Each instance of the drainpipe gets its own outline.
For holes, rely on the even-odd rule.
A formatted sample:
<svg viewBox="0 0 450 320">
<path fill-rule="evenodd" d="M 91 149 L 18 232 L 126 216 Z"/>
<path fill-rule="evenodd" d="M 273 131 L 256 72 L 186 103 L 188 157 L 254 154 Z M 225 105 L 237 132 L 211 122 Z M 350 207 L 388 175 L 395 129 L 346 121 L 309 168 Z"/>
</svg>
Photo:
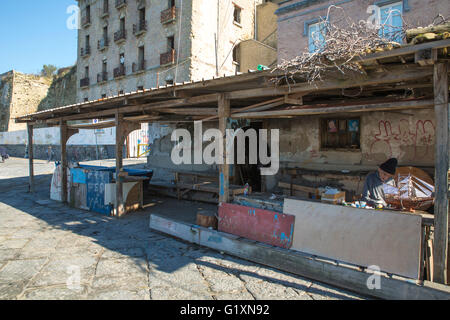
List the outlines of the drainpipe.
<svg viewBox="0 0 450 320">
<path fill-rule="evenodd" d="M 257 7 L 256 0 L 254 0 L 254 40 L 257 40 Z"/>
<path fill-rule="evenodd" d="M 219 74 L 218 57 L 219 36 L 219 27 L 220 17 L 219 19 L 220 11 L 220 0 L 217 0 L 217 25 L 215 39 L 215 51 L 216 69 L 216 76 L 220 75 Z"/>
</svg>

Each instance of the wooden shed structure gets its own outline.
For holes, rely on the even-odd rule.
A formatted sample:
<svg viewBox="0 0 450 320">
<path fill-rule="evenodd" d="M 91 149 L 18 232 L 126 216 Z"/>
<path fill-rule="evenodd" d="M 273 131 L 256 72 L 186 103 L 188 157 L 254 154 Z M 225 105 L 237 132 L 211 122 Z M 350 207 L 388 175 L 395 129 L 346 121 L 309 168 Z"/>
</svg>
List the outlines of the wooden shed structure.
<svg viewBox="0 0 450 320">
<path fill-rule="evenodd" d="M 177 123 L 197 121 L 216 121 L 224 135 L 231 119 L 293 119 L 308 115 L 337 114 L 352 114 L 379 111 L 434 109 L 436 121 L 435 164 L 434 261 L 434 282 L 448 283 L 449 229 L 449 195 L 448 182 L 450 137 L 449 86 L 450 38 L 366 55 L 357 59 L 365 74 L 355 79 L 338 73 L 320 82 L 308 83 L 300 78 L 293 78 L 288 82 L 274 83 L 273 79 L 285 74 L 268 70 L 185 83 L 181 83 L 144 90 L 44 111 L 19 117 L 16 121 L 28 124 L 30 176 L 30 190 L 33 191 L 33 126 L 61 126 L 61 155 L 63 170 L 67 170 L 66 144 L 69 137 L 76 133 L 78 129 L 116 127 L 116 172 L 118 179 L 116 186 L 116 211 L 119 217 L 124 213 L 123 205 L 121 175 L 123 164 L 121 151 L 127 134 L 137 129 L 140 123 L 156 122 L 163 123 Z M 220 203 L 229 202 L 229 180 L 230 164 L 220 165 L 221 187 L 225 192 L 220 194 Z M 99 119 L 104 121 L 94 125 L 70 124 L 71 121 Z M 350 98 L 345 92 L 359 92 L 358 96 Z M 66 182 L 63 181 L 63 200 L 67 201 L 65 194 Z M 414 94 L 405 95 L 405 89 L 414 89 Z"/>
</svg>

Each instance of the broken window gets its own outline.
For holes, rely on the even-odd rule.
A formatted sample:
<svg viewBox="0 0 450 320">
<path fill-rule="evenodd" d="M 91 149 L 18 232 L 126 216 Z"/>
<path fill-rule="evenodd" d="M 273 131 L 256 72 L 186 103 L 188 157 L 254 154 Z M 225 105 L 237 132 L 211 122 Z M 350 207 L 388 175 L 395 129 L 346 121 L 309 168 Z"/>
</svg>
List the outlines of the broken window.
<svg viewBox="0 0 450 320">
<path fill-rule="evenodd" d="M 103 13 L 108 13 L 109 9 L 109 1 L 107 0 L 103 0 Z"/>
<path fill-rule="evenodd" d="M 140 10 L 139 8 L 139 22 L 141 26 L 145 21 L 145 8 L 141 8 Z"/>
<path fill-rule="evenodd" d="M 168 50 L 168 52 L 173 51 L 171 50 L 175 49 L 175 41 L 174 36 L 171 36 L 167 38 Z"/>
<path fill-rule="evenodd" d="M 125 32 L 125 18 L 121 18 L 120 21 L 120 31 L 123 35 Z"/>
<path fill-rule="evenodd" d="M 321 141 L 321 149 L 353 149 L 355 150 L 360 149 L 360 118 L 327 118 L 325 119 L 320 119 Z"/>
<path fill-rule="evenodd" d="M 144 46 L 142 46 L 138 48 L 138 70 L 144 70 L 145 68 L 145 50 Z"/>
<path fill-rule="evenodd" d="M 242 9 L 239 6 L 235 5 L 234 6 L 234 22 L 239 23 L 237 24 L 241 24 L 241 13 Z"/>
<path fill-rule="evenodd" d="M 380 10 L 381 16 L 379 35 L 384 38 L 393 41 L 401 43 L 403 38 L 403 21 L 402 17 L 403 7 L 403 2 L 397 2 L 381 7 Z"/>
<path fill-rule="evenodd" d="M 234 45 L 233 52 L 233 64 L 235 65 L 236 69 L 235 71 L 238 72 L 240 72 L 240 48 L 239 44 L 235 46 Z"/>
<path fill-rule="evenodd" d="M 325 44 L 325 39 L 326 27 L 325 22 L 319 22 L 317 23 L 309 24 L 308 27 L 308 43 L 309 53 L 313 53 L 322 49 Z"/>
</svg>

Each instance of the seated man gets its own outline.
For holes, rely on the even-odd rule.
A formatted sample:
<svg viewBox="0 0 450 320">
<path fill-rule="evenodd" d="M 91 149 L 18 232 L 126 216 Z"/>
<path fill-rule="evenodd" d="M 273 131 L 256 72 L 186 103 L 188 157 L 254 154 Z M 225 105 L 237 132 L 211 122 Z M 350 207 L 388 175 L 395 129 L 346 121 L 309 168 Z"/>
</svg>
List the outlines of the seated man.
<svg viewBox="0 0 450 320">
<path fill-rule="evenodd" d="M 364 186 L 361 200 L 367 202 L 368 205 L 377 208 L 384 207 L 388 206 L 385 200 L 383 184 L 388 184 L 393 185 L 394 182 L 392 178 L 393 178 L 395 173 L 398 162 L 396 158 L 392 158 L 381 164 L 377 171 L 369 174 L 366 178 Z"/>
</svg>

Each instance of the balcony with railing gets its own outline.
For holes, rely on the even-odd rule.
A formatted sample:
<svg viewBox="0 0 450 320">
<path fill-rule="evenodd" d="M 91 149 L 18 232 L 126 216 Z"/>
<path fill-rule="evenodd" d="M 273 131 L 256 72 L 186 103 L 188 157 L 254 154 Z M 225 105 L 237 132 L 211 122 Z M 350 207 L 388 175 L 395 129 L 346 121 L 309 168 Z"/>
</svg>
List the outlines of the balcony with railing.
<svg viewBox="0 0 450 320">
<path fill-rule="evenodd" d="M 161 23 L 164 24 L 166 24 L 175 21 L 176 17 L 176 7 L 172 7 L 168 9 L 161 12 Z"/>
<path fill-rule="evenodd" d="M 146 67 L 146 60 L 143 60 L 132 64 L 132 72 L 135 73 L 141 72 L 145 71 Z"/>
<path fill-rule="evenodd" d="M 98 46 L 97 46 L 99 51 L 103 51 L 103 50 L 107 49 L 107 48 L 109 45 L 109 39 L 106 37 L 103 38 L 98 41 Z"/>
<path fill-rule="evenodd" d="M 116 0 L 115 3 L 116 10 L 117 9 L 119 9 L 125 6 L 126 6 L 127 2 L 126 0 Z"/>
<path fill-rule="evenodd" d="M 139 24 L 134 24 L 133 27 L 133 34 L 136 36 L 138 36 L 146 32 L 147 30 L 147 22 L 146 20 L 142 20 L 137 23 Z"/>
<path fill-rule="evenodd" d="M 97 83 L 100 83 L 108 81 L 108 73 L 106 72 L 102 72 L 97 74 Z"/>
<path fill-rule="evenodd" d="M 117 78 L 122 77 L 126 75 L 126 69 L 124 65 L 120 65 L 119 67 L 115 68 L 113 72 L 114 78 Z"/>
<path fill-rule="evenodd" d="M 164 53 L 160 55 L 160 65 L 162 66 L 175 63 L 175 59 L 176 53 L 175 49 L 172 49 L 168 52 Z"/>
<path fill-rule="evenodd" d="M 86 57 L 90 55 L 91 53 L 91 48 L 89 45 L 84 48 L 81 48 L 80 52 L 80 56 L 82 57 Z"/>
<path fill-rule="evenodd" d="M 87 77 L 80 80 L 80 88 L 87 87 L 90 85 L 89 77 Z"/>
<path fill-rule="evenodd" d="M 117 42 L 121 42 L 126 40 L 126 30 L 124 29 L 122 29 L 114 33 L 114 41 Z"/>
</svg>

